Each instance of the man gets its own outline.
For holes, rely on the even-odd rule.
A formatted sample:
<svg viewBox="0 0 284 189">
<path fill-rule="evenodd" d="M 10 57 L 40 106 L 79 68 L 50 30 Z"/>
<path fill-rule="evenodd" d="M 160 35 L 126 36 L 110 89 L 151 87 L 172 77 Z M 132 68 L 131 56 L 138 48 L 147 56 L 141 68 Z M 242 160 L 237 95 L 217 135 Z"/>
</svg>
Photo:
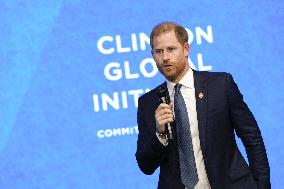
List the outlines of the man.
<svg viewBox="0 0 284 189">
<path fill-rule="evenodd" d="M 265 189 L 270 188 L 270 171 L 266 151 L 260 131 L 254 117 L 245 103 L 231 75 L 227 73 L 199 72 L 191 69 L 188 62 L 189 48 L 187 31 L 177 23 L 166 22 L 157 25 L 152 31 L 150 38 L 150 42 L 152 49 L 152 55 L 160 72 L 165 76 L 166 82 L 139 98 L 137 118 L 139 131 L 136 156 L 139 167 L 143 173 L 150 175 L 160 166 L 158 189 L 183 189 L 187 188 L 202 189 Z M 245 146 L 249 164 L 249 166 L 242 156 L 236 144 L 234 130 Z M 160 87 L 166 87 L 171 103 L 161 103 L 159 93 Z M 173 139 L 168 138 L 171 129 L 173 134 Z M 171 122 L 171 127 L 165 126 Z"/>
</svg>

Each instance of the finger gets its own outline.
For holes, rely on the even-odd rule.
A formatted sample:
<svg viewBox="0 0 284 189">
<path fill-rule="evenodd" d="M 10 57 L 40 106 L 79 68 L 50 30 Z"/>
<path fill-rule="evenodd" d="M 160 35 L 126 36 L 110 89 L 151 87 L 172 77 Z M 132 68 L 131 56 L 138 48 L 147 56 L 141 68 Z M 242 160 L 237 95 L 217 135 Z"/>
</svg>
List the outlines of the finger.
<svg viewBox="0 0 284 189">
<path fill-rule="evenodd" d="M 163 108 L 165 109 L 162 109 L 156 112 L 157 115 L 170 114 L 172 114 L 172 110 L 168 108 Z"/>
<path fill-rule="evenodd" d="M 159 125 L 164 125 L 166 123 L 174 121 L 173 120 L 173 114 L 164 114 L 156 118 L 157 121 Z"/>
<path fill-rule="evenodd" d="M 169 105 L 165 103 L 161 103 L 158 107 L 157 109 L 160 110 L 166 108 L 170 109 L 170 106 Z"/>
<path fill-rule="evenodd" d="M 159 121 L 162 120 L 169 118 L 173 118 L 174 117 L 172 113 L 170 112 L 171 113 L 167 113 L 159 115 L 157 113 L 155 116 L 157 121 L 158 119 Z"/>
<path fill-rule="evenodd" d="M 163 120 L 166 119 L 170 118 L 174 119 L 172 118 L 174 117 L 172 113 L 166 113 L 168 114 L 164 114 L 159 117 Z"/>
<path fill-rule="evenodd" d="M 160 111 L 164 109 L 171 109 L 170 105 L 163 103 L 161 103 L 156 110 L 156 111 Z"/>
<path fill-rule="evenodd" d="M 162 127 L 167 123 L 173 122 L 173 119 L 171 118 L 166 118 L 168 119 L 164 119 L 158 122 L 158 124 L 161 128 Z"/>
</svg>

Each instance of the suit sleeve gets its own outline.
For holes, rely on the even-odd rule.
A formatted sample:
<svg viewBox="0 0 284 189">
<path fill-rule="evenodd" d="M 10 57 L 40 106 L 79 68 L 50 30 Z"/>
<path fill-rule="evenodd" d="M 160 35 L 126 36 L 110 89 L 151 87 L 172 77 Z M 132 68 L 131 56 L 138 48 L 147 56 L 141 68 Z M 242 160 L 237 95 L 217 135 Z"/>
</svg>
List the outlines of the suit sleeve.
<svg viewBox="0 0 284 189">
<path fill-rule="evenodd" d="M 151 119 L 153 119 L 153 118 L 145 115 L 145 111 L 146 112 L 152 111 L 154 117 L 154 113 L 153 110 L 150 110 L 143 106 L 143 104 L 148 102 L 142 102 L 141 98 L 139 98 L 138 101 L 137 122 L 139 131 L 137 143 L 137 149 L 136 154 L 135 154 L 138 165 L 142 172 L 148 175 L 153 174 L 154 172 L 159 166 L 165 155 L 165 148 L 168 148 L 162 144 L 158 139 L 156 135 L 155 130 L 156 127 L 153 122 L 153 125 L 149 125 L 149 123 L 152 123 Z M 146 114 L 149 115 L 151 114 Z"/>
<path fill-rule="evenodd" d="M 231 118 L 237 135 L 242 141 L 245 147 L 251 171 L 259 189 L 267 189 L 271 188 L 270 179 L 270 170 L 267 155 L 262 136 L 257 123 L 253 115 L 249 109 L 247 105 L 243 100 L 243 97 L 238 88 L 231 75 L 227 73 L 228 100 L 229 98 L 230 112 Z"/>
</svg>

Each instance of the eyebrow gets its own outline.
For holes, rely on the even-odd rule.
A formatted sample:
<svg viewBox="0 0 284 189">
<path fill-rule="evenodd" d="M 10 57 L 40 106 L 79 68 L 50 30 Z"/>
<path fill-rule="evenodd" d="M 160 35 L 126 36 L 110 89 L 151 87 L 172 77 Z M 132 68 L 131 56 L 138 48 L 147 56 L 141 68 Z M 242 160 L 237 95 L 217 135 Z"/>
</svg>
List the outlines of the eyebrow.
<svg viewBox="0 0 284 189">
<path fill-rule="evenodd" d="M 171 46 L 168 46 L 164 49 L 171 48 L 177 48 L 177 46 L 173 45 L 169 45 Z M 154 48 L 154 50 L 163 50 L 163 48 Z"/>
</svg>

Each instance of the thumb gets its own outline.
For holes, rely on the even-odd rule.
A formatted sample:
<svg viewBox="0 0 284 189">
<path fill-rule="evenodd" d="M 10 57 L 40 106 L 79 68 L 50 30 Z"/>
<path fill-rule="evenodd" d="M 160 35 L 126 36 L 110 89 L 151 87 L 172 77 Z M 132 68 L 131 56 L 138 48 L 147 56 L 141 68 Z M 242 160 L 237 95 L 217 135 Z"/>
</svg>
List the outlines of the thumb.
<svg viewBox="0 0 284 189">
<path fill-rule="evenodd" d="M 172 108 L 173 110 L 173 102 L 170 102 L 169 106 L 171 110 Z"/>
</svg>

